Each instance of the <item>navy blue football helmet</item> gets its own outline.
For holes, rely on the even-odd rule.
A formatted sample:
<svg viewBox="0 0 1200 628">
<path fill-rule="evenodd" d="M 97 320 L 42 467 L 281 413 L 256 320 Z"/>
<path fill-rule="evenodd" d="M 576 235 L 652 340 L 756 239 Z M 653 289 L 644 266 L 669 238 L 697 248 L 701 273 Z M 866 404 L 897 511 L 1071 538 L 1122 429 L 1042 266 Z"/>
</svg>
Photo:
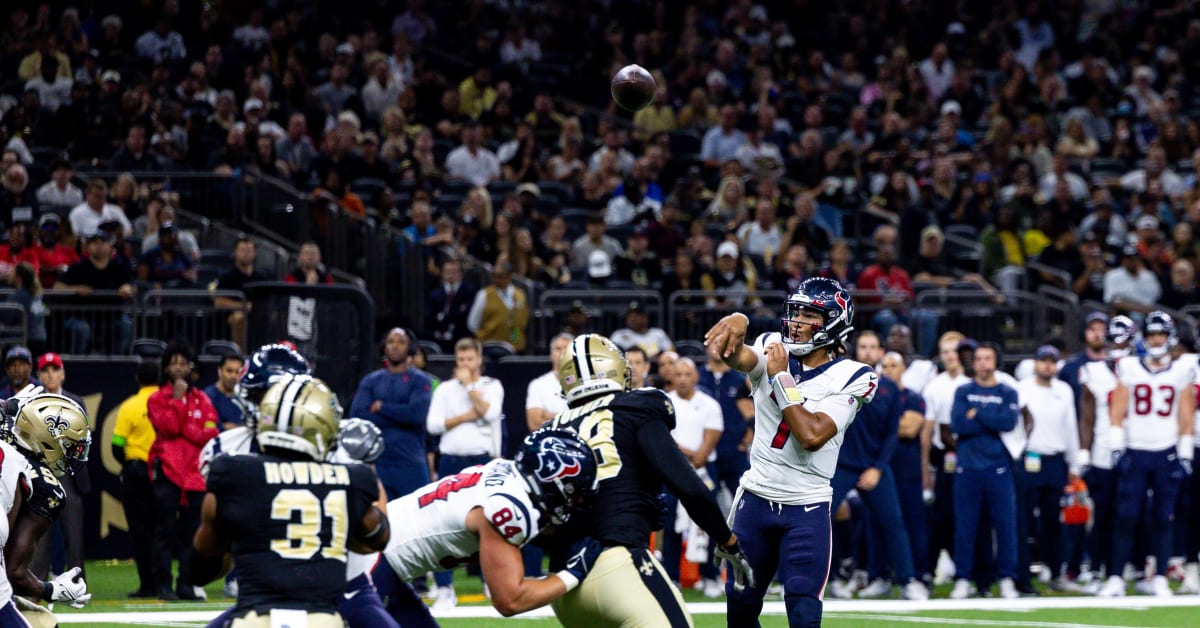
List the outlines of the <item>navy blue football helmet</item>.
<svg viewBox="0 0 1200 628">
<path fill-rule="evenodd" d="M 781 331 L 783 343 L 793 355 L 804 356 L 817 349 L 843 342 L 853 328 L 854 306 L 849 292 L 836 280 L 825 278 L 810 278 L 801 283 L 796 292 L 786 299 Z M 821 314 L 822 322 L 813 326 L 809 341 L 800 341 L 796 335 L 803 324 L 799 315 L 804 309 Z"/>
<path fill-rule="evenodd" d="M 1106 342 L 1108 346 L 1108 357 L 1113 361 L 1130 355 L 1137 334 L 1136 325 L 1132 319 L 1124 315 L 1119 315 L 1112 318 L 1108 323 L 1106 335 Z"/>
<path fill-rule="evenodd" d="M 1147 353 L 1153 358 L 1160 358 L 1174 348 L 1178 342 L 1177 330 L 1175 322 L 1171 316 L 1165 312 L 1156 310 L 1147 314 L 1143 322 L 1142 333 L 1144 341 L 1150 334 L 1165 334 L 1169 337 L 1166 343 L 1157 347 L 1146 346 Z"/>
<path fill-rule="evenodd" d="M 241 376 L 237 389 L 237 395 L 240 399 L 246 426 L 252 427 L 256 426 L 258 405 L 272 384 L 282 380 L 285 375 L 311 375 L 311 369 L 306 359 L 294 349 L 282 344 L 269 344 L 261 347 L 249 357 L 243 365 Z"/>
<path fill-rule="evenodd" d="M 573 512 L 584 508 L 597 491 L 597 464 L 591 449 L 580 437 L 571 431 L 543 427 L 527 436 L 515 454 L 514 461 L 519 472 L 526 481 L 534 503 L 555 525 L 562 525 L 569 520 Z"/>
</svg>

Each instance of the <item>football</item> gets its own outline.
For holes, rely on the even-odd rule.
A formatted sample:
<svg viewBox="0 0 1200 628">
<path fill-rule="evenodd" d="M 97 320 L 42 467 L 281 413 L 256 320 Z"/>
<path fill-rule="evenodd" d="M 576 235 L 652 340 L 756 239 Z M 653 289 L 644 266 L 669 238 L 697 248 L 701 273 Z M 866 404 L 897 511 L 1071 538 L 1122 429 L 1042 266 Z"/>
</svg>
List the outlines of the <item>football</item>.
<svg viewBox="0 0 1200 628">
<path fill-rule="evenodd" d="M 653 101 L 656 89 L 656 82 L 652 75 L 644 68 L 635 64 L 631 64 L 624 67 L 615 74 L 611 82 L 611 94 L 617 105 L 626 110 L 633 112 L 643 109 Z"/>
</svg>

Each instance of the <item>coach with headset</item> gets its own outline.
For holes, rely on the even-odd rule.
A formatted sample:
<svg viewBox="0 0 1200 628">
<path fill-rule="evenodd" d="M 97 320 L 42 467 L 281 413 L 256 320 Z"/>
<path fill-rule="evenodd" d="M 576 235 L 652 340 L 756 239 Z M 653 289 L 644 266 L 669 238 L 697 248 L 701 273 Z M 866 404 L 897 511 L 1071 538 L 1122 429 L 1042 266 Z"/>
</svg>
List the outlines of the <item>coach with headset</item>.
<svg viewBox="0 0 1200 628">
<path fill-rule="evenodd" d="M 367 375 L 360 383 L 347 416 L 362 417 L 374 423 L 383 433 L 387 455 L 376 462 L 376 471 L 389 497 L 396 497 L 408 494 L 430 481 L 426 453 L 426 418 L 431 400 L 433 384 L 428 375 L 418 369 L 410 368 L 410 348 L 416 340 L 402 328 L 393 328 L 386 335 L 383 342 L 384 366 Z"/>
</svg>

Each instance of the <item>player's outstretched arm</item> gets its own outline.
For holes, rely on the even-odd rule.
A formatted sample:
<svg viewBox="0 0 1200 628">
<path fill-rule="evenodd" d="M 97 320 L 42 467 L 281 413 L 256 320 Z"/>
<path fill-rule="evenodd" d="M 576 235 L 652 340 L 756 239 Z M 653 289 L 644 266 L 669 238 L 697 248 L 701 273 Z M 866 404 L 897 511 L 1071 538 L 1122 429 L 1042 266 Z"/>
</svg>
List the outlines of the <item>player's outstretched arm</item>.
<svg viewBox="0 0 1200 628">
<path fill-rule="evenodd" d="M 202 503 L 201 520 L 193 539 L 194 556 L 191 562 L 191 578 L 193 583 L 202 586 L 227 573 L 232 566 L 232 562 L 227 553 L 229 542 L 221 533 L 217 526 L 217 498 L 213 493 L 207 493 Z"/>
<path fill-rule="evenodd" d="M 562 572 L 543 578 L 526 578 L 520 549 L 506 540 L 487 519 L 482 508 L 471 509 L 467 519 L 467 529 L 479 536 L 479 550 L 480 566 L 490 593 L 493 607 L 504 616 L 508 617 L 547 605 L 577 586 L 581 577 Z"/>
<path fill-rule="evenodd" d="M 714 352 L 728 365 L 735 370 L 745 373 L 752 371 L 758 365 L 758 357 L 751 347 L 747 346 L 745 341 L 749 322 L 748 316 L 740 313 L 735 313 L 724 317 L 715 324 L 705 335 L 705 346 L 710 352 Z"/>
</svg>

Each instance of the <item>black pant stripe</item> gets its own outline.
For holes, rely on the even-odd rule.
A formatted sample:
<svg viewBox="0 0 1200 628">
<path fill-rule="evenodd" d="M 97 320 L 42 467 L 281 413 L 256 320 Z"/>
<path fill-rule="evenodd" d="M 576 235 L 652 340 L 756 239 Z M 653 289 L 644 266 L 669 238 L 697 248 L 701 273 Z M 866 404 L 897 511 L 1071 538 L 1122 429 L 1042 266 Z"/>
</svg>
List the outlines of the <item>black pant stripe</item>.
<svg viewBox="0 0 1200 628">
<path fill-rule="evenodd" d="M 670 623 L 671 628 L 689 628 L 689 623 L 686 614 L 673 592 L 670 584 L 667 580 L 664 573 L 658 568 L 647 549 L 630 549 L 631 558 L 635 568 L 641 576 L 642 582 L 654 597 Z"/>
</svg>

